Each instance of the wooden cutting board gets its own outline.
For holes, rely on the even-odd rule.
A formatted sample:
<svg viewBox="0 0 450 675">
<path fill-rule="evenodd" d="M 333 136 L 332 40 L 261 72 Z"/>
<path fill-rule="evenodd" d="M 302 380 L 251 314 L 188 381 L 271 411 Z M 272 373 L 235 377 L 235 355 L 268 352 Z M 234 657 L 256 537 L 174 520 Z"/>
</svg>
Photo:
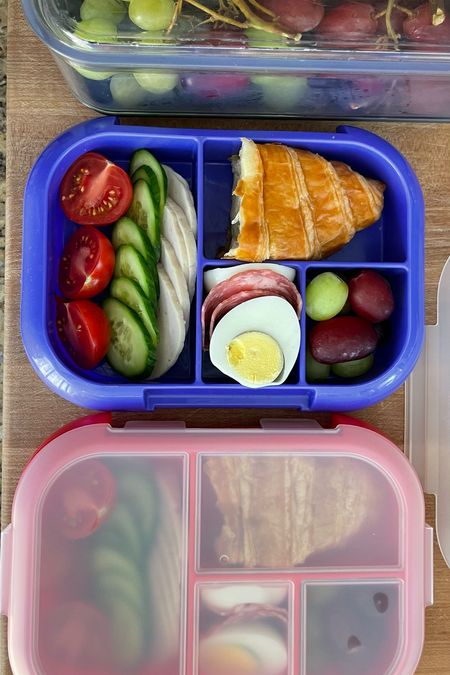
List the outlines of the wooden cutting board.
<svg viewBox="0 0 450 675">
<path fill-rule="evenodd" d="M 68 127 L 96 115 L 76 102 L 66 86 L 49 52 L 33 35 L 23 19 L 18 0 L 10 0 L 8 30 L 7 155 L 7 202 L 4 389 L 4 422 L 2 527 L 9 522 L 13 494 L 22 469 L 35 448 L 56 428 L 86 412 L 66 402 L 50 392 L 33 372 L 22 349 L 19 326 L 20 296 L 22 196 L 28 172 L 35 158 L 54 137 Z M 382 136 L 397 146 L 406 156 L 416 171 L 424 189 L 426 204 L 426 323 L 435 323 L 436 288 L 441 269 L 450 251 L 450 124 L 367 123 L 362 126 Z M 424 652 L 417 674 L 450 675 L 450 574 L 435 543 L 435 605 L 426 611 L 426 631 Z M 183 420 L 190 426 L 213 426 L 220 427 L 256 425 L 261 415 L 259 410 L 214 410 L 195 409 L 162 411 L 147 415 L 128 415 L 129 419 L 146 418 L 165 420 Z M 336 124 L 332 122 L 222 120 L 154 119 L 140 123 L 163 126 L 191 126 L 221 128 L 249 128 L 303 130 L 334 130 Z M 399 446 L 403 446 L 404 398 L 403 389 L 389 399 L 357 415 L 387 432 Z M 0 672 L 10 674 L 6 650 L 5 630 L 3 630 L 1 665 Z M 298 417 L 298 413 L 287 410 L 263 411 L 265 417 Z M 427 496 L 427 521 L 434 525 L 434 499 Z M 17 671 L 15 675 L 29 675 Z"/>
</svg>

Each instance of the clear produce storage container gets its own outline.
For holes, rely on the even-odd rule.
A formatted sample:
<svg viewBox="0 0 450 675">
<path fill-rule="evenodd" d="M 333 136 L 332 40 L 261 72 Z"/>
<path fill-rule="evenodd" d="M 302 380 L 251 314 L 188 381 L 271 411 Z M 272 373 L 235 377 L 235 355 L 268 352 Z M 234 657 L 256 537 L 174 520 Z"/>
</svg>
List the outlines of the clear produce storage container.
<svg viewBox="0 0 450 675">
<path fill-rule="evenodd" d="M 181 425 L 135 424 L 113 429 L 103 416 L 73 424 L 48 440 L 27 466 L 16 490 L 11 523 L 2 534 L 1 581 L 1 611 L 8 616 L 9 656 L 14 675 L 244 675 L 370 675 L 413 675 L 420 657 L 424 636 L 424 608 L 432 602 L 432 529 L 425 525 L 423 496 L 417 476 L 406 458 L 388 439 L 348 418 L 340 418 L 335 428 L 325 430 L 313 422 L 302 423 L 262 422 L 262 429 L 188 430 Z"/>
<path fill-rule="evenodd" d="M 357 128 L 340 127 L 335 134 L 181 130 L 123 126 L 112 118 L 102 118 L 72 128 L 49 145 L 33 167 L 26 189 L 24 206 L 21 329 L 25 350 L 35 371 L 53 391 L 82 407 L 100 410 L 150 410 L 156 407 L 197 406 L 295 407 L 305 410 L 347 411 L 369 406 L 391 394 L 405 381 L 420 353 L 424 331 L 423 270 L 424 207 L 421 190 L 414 172 L 400 153 L 381 138 Z M 63 213 L 59 196 L 61 180 L 73 161 L 88 150 L 102 154 L 128 171 L 133 153 L 142 147 L 151 151 L 159 162 L 182 175 L 192 191 L 197 216 L 196 269 L 195 289 L 186 323 L 187 332 L 183 350 L 168 372 L 161 376 L 127 378 L 114 371 L 105 359 L 91 370 L 76 364 L 60 339 L 57 328 L 57 297 L 61 297 L 58 273 L 65 244 L 78 228 Z M 294 293 L 301 296 L 300 320 L 291 314 L 279 320 L 274 308 L 257 313 L 259 324 L 251 325 L 246 311 L 234 322 L 235 335 L 250 330 L 269 331 L 280 342 L 297 334 L 297 343 L 284 347 L 287 379 L 277 385 L 249 389 L 211 361 L 212 352 L 202 348 L 202 307 L 210 289 L 206 282 L 208 273 L 223 274 L 240 271 L 238 260 L 223 259 L 231 222 L 233 182 L 231 156 L 239 152 L 243 135 L 259 144 L 277 143 L 318 153 L 326 159 L 343 161 L 368 178 L 380 180 L 386 186 L 381 216 L 373 225 L 355 233 L 352 239 L 336 253 L 320 260 L 270 260 L 291 275 Z M 305 315 L 307 285 L 322 272 L 330 272 L 348 280 L 363 270 L 382 275 L 390 284 L 394 300 L 394 312 L 383 324 L 372 367 L 364 374 L 348 379 L 331 375 L 315 379 L 307 370 L 308 346 L 314 323 Z M 212 337 L 229 319 L 231 311 L 217 323 Z M 100 306 L 106 293 L 91 299 Z M 111 238 L 111 228 L 101 227 L 101 231 Z M 175 333 L 177 324 L 172 316 L 170 327 Z M 267 298 L 256 298 L 250 302 L 265 302 Z M 164 345 L 170 339 L 166 336 L 159 341 Z M 278 284 L 269 294 L 278 294 Z"/>
<path fill-rule="evenodd" d="M 73 92 L 84 104 L 106 113 L 278 116 L 345 118 L 450 118 L 450 18 L 443 2 L 410 0 L 400 3 L 384 0 L 366 3 L 349 0 L 254 0 L 206 0 L 202 2 L 182 0 L 22 0 L 25 15 L 33 29 L 51 50 Z"/>
</svg>

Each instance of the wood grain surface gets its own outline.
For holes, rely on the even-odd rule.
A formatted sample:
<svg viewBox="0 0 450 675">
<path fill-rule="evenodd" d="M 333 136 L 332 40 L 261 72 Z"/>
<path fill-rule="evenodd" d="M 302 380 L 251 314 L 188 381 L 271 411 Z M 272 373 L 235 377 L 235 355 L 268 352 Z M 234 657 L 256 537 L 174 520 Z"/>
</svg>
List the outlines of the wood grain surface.
<svg viewBox="0 0 450 675">
<path fill-rule="evenodd" d="M 71 95 L 47 49 L 32 34 L 22 16 L 18 0 L 10 0 L 8 31 L 7 169 L 6 287 L 5 296 L 4 431 L 2 510 L 2 527 L 9 522 L 13 494 L 22 469 L 36 446 L 59 426 L 85 413 L 51 393 L 35 375 L 22 349 L 19 325 L 20 297 L 22 196 L 28 172 L 35 158 L 54 137 L 68 127 L 98 114 L 81 106 Z M 422 184 L 426 203 L 426 323 L 436 322 L 436 288 L 441 269 L 450 252 L 450 124 L 367 123 L 359 125 L 379 134 L 397 146 L 412 164 Z M 422 675 L 450 675 L 450 575 L 435 543 L 435 605 L 426 610 L 426 635 L 422 660 L 416 672 Z M 140 418 L 185 420 L 189 426 L 256 426 L 261 415 L 259 410 L 193 410 L 158 411 L 151 415 L 128 415 L 132 419 Z M 180 119 L 164 118 L 138 121 L 150 125 L 211 127 L 216 128 L 250 128 L 302 130 L 334 130 L 336 123 L 324 122 L 257 120 Z M 383 429 L 399 446 L 403 447 L 404 399 L 403 388 L 387 400 L 357 415 Z M 10 671 L 6 650 L 6 621 L 2 621 L 3 633 L 0 672 L 8 675 Z M 426 496 L 427 522 L 434 525 L 434 499 Z M 264 412 L 264 416 L 295 417 L 300 413 L 276 410 Z M 29 675 L 18 671 L 14 675 Z"/>
</svg>

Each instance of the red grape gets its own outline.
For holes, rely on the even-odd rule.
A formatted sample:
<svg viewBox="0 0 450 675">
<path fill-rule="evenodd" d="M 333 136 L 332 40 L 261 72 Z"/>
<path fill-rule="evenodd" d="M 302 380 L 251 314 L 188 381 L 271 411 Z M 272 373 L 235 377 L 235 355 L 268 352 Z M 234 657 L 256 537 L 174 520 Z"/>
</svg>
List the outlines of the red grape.
<svg viewBox="0 0 450 675">
<path fill-rule="evenodd" d="M 239 74 L 233 74 L 196 72 L 187 74 L 182 77 L 182 85 L 185 90 L 194 95 L 206 99 L 217 99 L 237 94 L 246 88 L 250 84 L 250 80 L 248 76 Z"/>
<path fill-rule="evenodd" d="M 328 10 L 318 27 L 317 31 L 322 37 L 339 39 L 339 41 L 346 40 L 356 41 L 376 34 L 377 30 L 377 21 L 374 10 L 373 5 L 357 2 L 345 2 L 337 6 Z"/>
<path fill-rule="evenodd" d="M 440 117 L 445 117 L 450 107 L 450 83 L 447 77 L 436 79 L 430 78 L 420 77 L 418 78 L 412 78 L 409 83 L 409 89 L 410 101 L 407 108 L 407 112 L 418 115 Z"/>
<path fill-rule="evenodd" d="M 313 30 L 321 21 L 324 15 L 324 9 L 321 0 L 263 0 L 262 5 L 270 10 L 276 15 L 278 25 L 287 31 L 302 33 Z"/>
<path fill-rule="evenodd" d="M 309 345 L 311 354 L 315 360 L 321 363 L 333 364 L 360 359 L 374 352 L 378 341 L 378 336 L 372 324 L 360 317 L 352 316 L 339 316 L 329 320 L 317 323 L 311 331 L 309 338 Z"/>
<path fill-rule="evenodd" d="M 434 26 L 432 22 L 432 11 L 429 3 L 424 3 L 416 9 L 413 16 L 405 19 L 403 23 L 403 28 L 404 36 L 416 42 L 428 43 L 432 45 L 443 45 L 450 42 L 450 20 L 447 15 L 445 19 L 440 25 Z"/>
<path fill-rule="evenodd" d="M 378 323 L 384 321 L 389 318 L 394 309 L 394 299 L 391 287 L 387 280 L 375 271 L 371 270 L 364 270 L 356 276 L 351 279 L 349 283 L 349 298 L 352 309 L 355 313 L 373 323 Z"/>
</svg>

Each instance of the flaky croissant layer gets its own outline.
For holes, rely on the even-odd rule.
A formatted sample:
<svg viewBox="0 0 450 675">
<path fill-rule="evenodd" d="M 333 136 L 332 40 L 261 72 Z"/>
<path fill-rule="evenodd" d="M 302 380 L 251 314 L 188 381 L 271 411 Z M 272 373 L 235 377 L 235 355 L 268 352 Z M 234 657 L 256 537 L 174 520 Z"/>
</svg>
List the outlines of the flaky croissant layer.
<svg viewBox="0 0 450 675">
<path fill-rule="evenodd" d="M 253 262 L 260 262 L 270 259 L 295 259 L 299 260 L 318 259 L 331 255 L 348 243 L 356 232 L 376 222 L 382 213 L 384 185 L 380 181 L 366 178 L 342 162 L 330 161 L 309 151 L 278 144 L 257 144 L 248 139 L 243 139 L 239 157 L 233 159 L 233 171 L 235 176 L 234 201 L 234 216 L 232 220 L 232 245 L 224 257 Z"/>
</svg>

